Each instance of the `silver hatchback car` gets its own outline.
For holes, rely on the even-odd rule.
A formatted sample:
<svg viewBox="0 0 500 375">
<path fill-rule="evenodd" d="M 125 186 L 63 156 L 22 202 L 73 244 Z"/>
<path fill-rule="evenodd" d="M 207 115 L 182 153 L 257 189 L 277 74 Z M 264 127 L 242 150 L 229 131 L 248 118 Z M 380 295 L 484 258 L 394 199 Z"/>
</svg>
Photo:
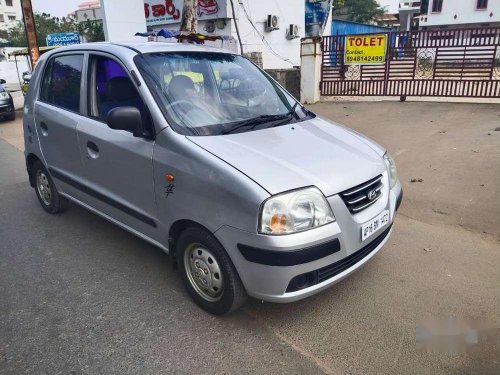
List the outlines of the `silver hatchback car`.
<svg viewBox="0 0 500 375">
<path fill-rule="evenodd" d="M 401 202 L 402 192 L 394 162 L 384 148 L 354 131 L 321 119 L 305 108 L 263 71 L 245 58 L 222 50 L 185 44 L 147 43 L 121 44 L 98 43 L 60 48 L 44 55 L 39 62 L 31 81 L 24 110 L 25 157 L 30 181 L 43 208 L 50 213 L 62 212 L 71 200 L 164 250 L 175 260 L 187 290 L 195 302 L 210 313 L 223 314 L 238 308 L 248 296 L 271 302 L 292 302 L 319 292 L 341 280 L 372 258 L 388 240 L 395 214 Z"/>
</svg>

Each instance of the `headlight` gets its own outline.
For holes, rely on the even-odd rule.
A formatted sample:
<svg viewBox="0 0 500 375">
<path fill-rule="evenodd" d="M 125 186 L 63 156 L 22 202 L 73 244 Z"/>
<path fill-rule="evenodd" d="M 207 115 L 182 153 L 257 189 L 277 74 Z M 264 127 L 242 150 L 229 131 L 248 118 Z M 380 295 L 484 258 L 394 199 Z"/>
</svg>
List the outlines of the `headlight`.
<svg viewBox="0 0 500 375">
<path fill-rule="evenodd" d="M 0 99 L 8 99 L 10 98 L 8 93 L 4 91 L 5 92 L 0 92 Z"/>
<path fill-rule="evenodd" d="M 265 201 L 262 207 L 259 228 L 259 232 L 263 234 L 278 235 L 294 233 L 303 231 L 335 221 L 331 208 L 326 199 L 317 187 L 310 187 L 299 190 L 281 194 L 272 197 Z"/>
<path fill-rule="evenodd" d="M 396 165 L 394 160 L 390 155 L 390 154 L 386 152 L 384 156 L 384 159 L 386 163 L 389 176 L 390 185 L 390 189 L 392 189 L 396 184 L 398 179 Z"/>
</svg>

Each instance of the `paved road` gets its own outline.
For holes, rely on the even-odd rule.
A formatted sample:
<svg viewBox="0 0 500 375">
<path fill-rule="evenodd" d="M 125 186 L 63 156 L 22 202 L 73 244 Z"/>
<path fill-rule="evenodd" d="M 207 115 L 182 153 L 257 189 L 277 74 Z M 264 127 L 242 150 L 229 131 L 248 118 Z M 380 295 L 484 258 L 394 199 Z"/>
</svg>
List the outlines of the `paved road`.
<svg viewBox="0 0 500 375">
<path fill-rule="evenodd" d="M 416 187 L 408 183 L 408 163 L 391 140 L 396 134 L 381 134 L 378 138 L 388 138 L 405 180 L 406 198 L 396 222 L 394 233 L 385 248 L 362 270 L 324 293 L 294 304 L 278 305 L 250 301 L 242 310 L 228 317 L 216 318 L 202 312 L 188 298 L 165 253 L 74 205 L 65 214 L 54 216 L 44 214 L 27 182 L 21 151 L 10 143 L 18 145 L 20 123 L 0 123 L 0 140 L 0 374 L 187 373 L 378 374 L 500 374 L 500 243 L 493 230 L 485 234 L 472 228 L 473 216 L 458 226 L 452 219 L 440 221 L 430 214 L 428 220 L 414 208 L 423 194 L 414 189 L 433 190 L 425 182 Z M 418 326 L 430 327 L 429 319 L 441 326 L 456 326 L 473 336 L 470 345 L 465 345 L 463 338 L 439 336 L 441 346 L 420 347 L 415 335 Z M 317 111 L 334 112 L 331 118 L 368 116 L 369 107 L 315 107 Z M 488 159 L 494 164 L 486 185 L 496 178 L 500 170 L 494 153 Z M 494 204 L 483 215 L 497 216 Z M 373 115 L 373 122 L 382 121 L 383 115 Z M 453 183 L 444 181 L 441 188 L 445 189 Z M 407 156 L 415 151 L 407 145 Z M 391 129 L 402 132 L 397 123 Z"/>
</svg>

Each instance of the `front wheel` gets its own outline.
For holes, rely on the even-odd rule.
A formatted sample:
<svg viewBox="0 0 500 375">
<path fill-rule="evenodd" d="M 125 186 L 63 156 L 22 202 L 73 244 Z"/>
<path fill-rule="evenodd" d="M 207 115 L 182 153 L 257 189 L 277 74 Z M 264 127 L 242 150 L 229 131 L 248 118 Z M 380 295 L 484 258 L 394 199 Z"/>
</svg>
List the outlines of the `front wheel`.
<svg viewBox="0 0 500 375">
<path fill-rule="evenodd" d="M 211 233 L 201 228 L 191 227 L 182 232 L 177 242 L 176 251 L 177 260 L 184 284 L 189 294 L 198 305 L 211 314 L 220 315 L 228 313 L 237 309 L 245 302 L 247 295 L 235 268 L 225 250 Z"/>
</svg>

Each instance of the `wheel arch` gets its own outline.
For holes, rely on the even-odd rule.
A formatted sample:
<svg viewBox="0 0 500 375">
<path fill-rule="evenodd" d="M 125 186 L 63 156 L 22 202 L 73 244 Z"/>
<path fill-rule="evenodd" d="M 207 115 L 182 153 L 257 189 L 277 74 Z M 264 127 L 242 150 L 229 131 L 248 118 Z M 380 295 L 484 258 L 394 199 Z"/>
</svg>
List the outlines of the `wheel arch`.
<svg viewBox="0 0 500 375">
<path fill-rule="evenodd" d="M 203 229 L 209 233 L 214 234 L 210 230 L 201 224 L 195 221 L 187 219 L 179 219 L 170 226 L 168 240 L 168 244 L 169 254 L 175 262 L 176 244 L 181 233 L 188 228 L 193 227 L 197 227 Z"/>
<path fill-rule="evenodd" d="M 32 168 L 35 162 L 40 161 L 41 163 L 41 159 L 33 153 L 29 153 L 26 157 L 26 165 L 29 178 L 29 182 L 31 187 L 35 188 L 35 181 L 34 177 L 32 173 Z"/>
</svg>

